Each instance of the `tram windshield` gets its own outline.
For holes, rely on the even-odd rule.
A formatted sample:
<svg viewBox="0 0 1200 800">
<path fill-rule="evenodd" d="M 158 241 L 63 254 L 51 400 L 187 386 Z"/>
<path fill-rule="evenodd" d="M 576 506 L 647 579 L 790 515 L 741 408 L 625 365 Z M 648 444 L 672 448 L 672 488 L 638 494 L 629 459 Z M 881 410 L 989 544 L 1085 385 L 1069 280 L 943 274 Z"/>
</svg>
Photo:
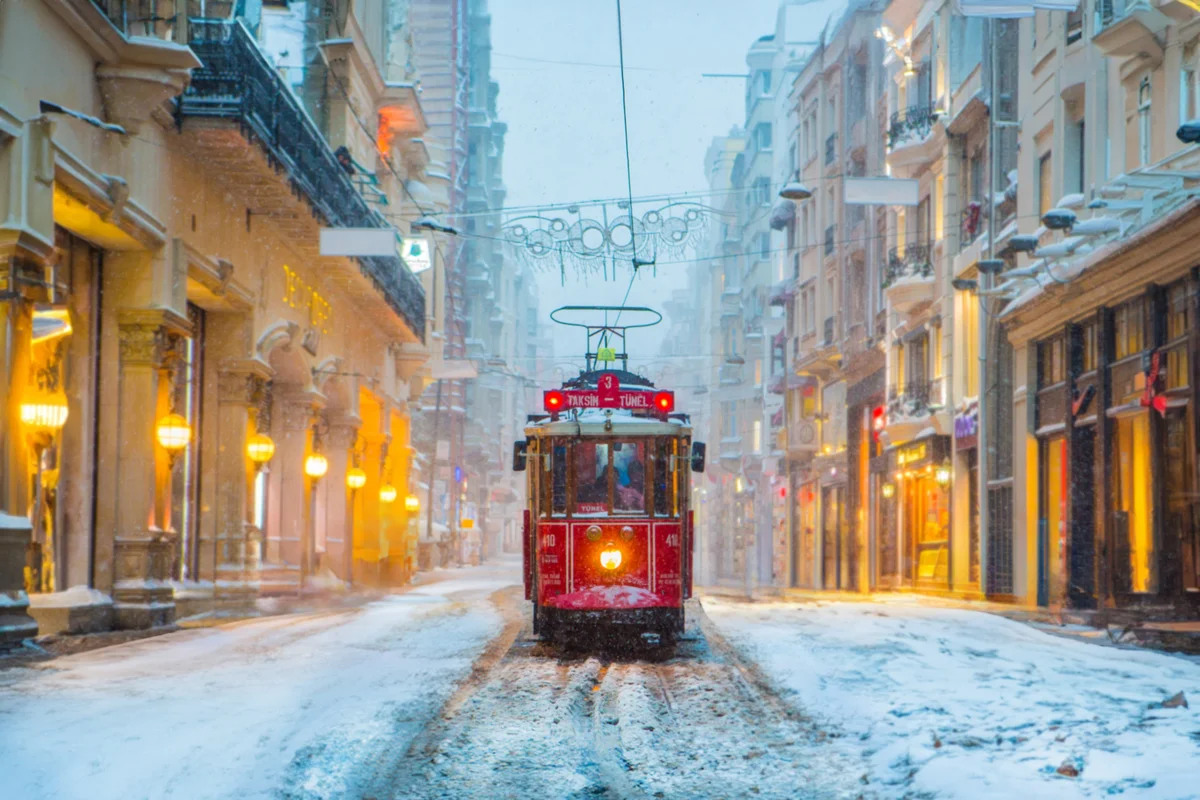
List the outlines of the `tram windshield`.
<svg viewBox="0 0 1200 800">
<path fill-rule="evenodd" d="M 642 515 L 673 516 L 680 513 L 680 477 L 673 457 L 679 445 L 673 440 L 614 439 L 601 441 L 582 440 L 554 442 L 547 450 L 551 456 L 543 477 L 541 515 L 579 517 L 621 515 Z"/>
</svg>

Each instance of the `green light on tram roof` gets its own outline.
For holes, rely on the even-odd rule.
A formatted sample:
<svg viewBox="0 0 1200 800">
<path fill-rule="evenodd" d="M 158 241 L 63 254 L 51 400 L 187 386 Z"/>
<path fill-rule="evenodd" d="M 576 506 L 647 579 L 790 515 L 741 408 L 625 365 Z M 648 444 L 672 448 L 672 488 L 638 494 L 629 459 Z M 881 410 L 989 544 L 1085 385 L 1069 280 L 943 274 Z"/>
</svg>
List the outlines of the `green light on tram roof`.
<svg viewBox="0 0 1200 800">
<path fill-rule="evenodd" d="M 597 354 L 597 360 L 601 362 L 612 362 L 616 360 L 615 348 L 607 347 L 599 347 Z"/>
</svg>

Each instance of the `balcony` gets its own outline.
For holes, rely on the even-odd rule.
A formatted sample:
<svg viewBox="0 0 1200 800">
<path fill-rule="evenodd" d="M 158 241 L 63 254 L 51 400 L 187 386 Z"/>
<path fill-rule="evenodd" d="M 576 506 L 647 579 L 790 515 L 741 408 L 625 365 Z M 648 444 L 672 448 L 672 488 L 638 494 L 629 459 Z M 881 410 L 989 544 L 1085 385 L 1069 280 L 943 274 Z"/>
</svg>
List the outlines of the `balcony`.
<svg viewBox="0 0 1200 800">
<path fill-rule="evenodd" d="M 934 298 L 934 275 L 931 246 L 910 244 L 902 247 L 894 247 L 889 250 L 887 263 L 883 271 L 881 287 L 890 306 L 899 313 L 907 313 L 922 303 L 931 302 Z"/>
<path fill-rule="evenodd" d="M 743 379 L 743 371 L 741 365 L 726 364 L 719 367 L 718 374 L 718 378 L 720 386 L 735 386 L 741 384 Z"/>
<path fill-rule="evenodd" d="M 191 83 L 177 104 L 180 128 L 193 136 L 199 162 L 225 163 L 232 180 L 243 178 L 254 183 L 257 207 L 277 206 L 280 216 L 295 220 L 285 231 L 308 255 L 317 256 L 317 235 L 309 219 L 286 214 L 293 195 L 301 196 L 319 223 L 334 227 L 389 228 L 387 221 L 365 201 L 335 157 L 332 149 L 281 77 L 259 49 L 253 37 L 240 22 L 190 20 L 191 47 L 204 65 L 193 72 Z M 357 258 L 360 276 L 340 276 L 339 284 L 364 300 L 371 291 L 381 298 L 418 339 L 425 339 L 425 289 L 397 255 Z M 264 151 L 268 169 L 244 156 L 247 141 Z M 254 171 L 266 177 L 283 171 L 287 179 L 260 181 Z"/>
<path fill-rule="evenodd" d="M 739 287 L 732 289 L 727 289 L 722 292 L 720 304 L 720 315 L 722 319 L 733 319 L 741 316 L 742 310 L 742 291 Z"/>
<path fill-rule="evenodd" d="M 825 154 L 824 163 L 826 167 L 834 165 L 837 159 L 837 150 L 838 134 L 835 132 L 829 135 L 825 141 Z"/>
<path fill-rule="evenodd" d="M 1144 54 L 1153 60 L 1161 60 L 1164 54 L 1162 36 L 1171 20 L 1168 16 L 1153 6 L 1149 0 L 1098 0 L 1095 7 L 1096 19 L 1095 32 L 1092 38 L 1093 44 L 1107 56 L 1125 58 Z"/>
<path fill-rule="evenodd" d="M 949 428 L 948 417 L 943 401 L 943 380 L 937 379 L 931 381 L 916 381 L 889 387 L 887 395 L 887 423 L 884 430 L 889 444 L 896 445 L 914 438 L 930 427 L 937 434 L 946 434 Z"/>
<path fill-rule="evenodd" d="M 940 151 L 940 141 L 931 136 L 939 117 L 934 105 L 918 105 L 894 112 L 891 116 L 888 128 L 888 164 L 894 167 L 911 165 L 933 160 Z"/>
</svg>

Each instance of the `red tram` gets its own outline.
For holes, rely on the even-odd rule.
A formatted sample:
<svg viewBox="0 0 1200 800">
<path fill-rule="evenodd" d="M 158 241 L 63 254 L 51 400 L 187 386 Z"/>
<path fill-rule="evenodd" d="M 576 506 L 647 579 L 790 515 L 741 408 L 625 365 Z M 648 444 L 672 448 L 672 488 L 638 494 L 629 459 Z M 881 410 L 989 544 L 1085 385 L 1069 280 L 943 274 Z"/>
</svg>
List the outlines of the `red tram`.
<svg viewBox="0 0 1200 800">
<path fill-rule="evenodd" d="M 619 625 L 640 634 L 670 638 L 684 630 L 684 601 L 691 596 L 693 536 L 689 471 L 704 471 L 704 444 L 692 441 L 688 415 L 674 412 L 674 393 L 657 389 L 648 379 L 623 369 L 597 369 L 603 363 L 628 360 L 623 348 L 625 329 L 647 325 L 576 324 L 556 317 L 564 312 L 595 311 L 660 315 L 646 308 L 565 307 L 550 315 L 559 323 L 588 328 L 587 367 L 579 376 L 543 393 L 544 414 L 530 415 L 524 439 L 514 446 L 514 470 L 526 470 L 528 495 L 523 538 L 525 595 L 534 605 L 534 632 L 545 638 L 598 626 Z M 622 352 L 603 344 L 616 339 Z"/>
</svg>

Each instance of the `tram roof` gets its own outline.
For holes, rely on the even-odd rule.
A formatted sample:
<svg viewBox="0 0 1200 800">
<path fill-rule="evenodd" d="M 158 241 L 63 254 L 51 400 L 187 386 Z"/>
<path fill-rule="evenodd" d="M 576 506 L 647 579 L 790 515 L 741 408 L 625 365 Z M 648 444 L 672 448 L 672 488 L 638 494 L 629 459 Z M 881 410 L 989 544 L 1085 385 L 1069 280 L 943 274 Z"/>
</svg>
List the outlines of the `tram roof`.
<svg viewBox="0 0 1200 800">
<path fill-rule="evenodd" d="M 556 421 L 547 421 L 526 425 L 525 435 L 541 435 L 624 436 L 685 435 L 692 433 L 690 425 L 678 420 L 664 420 L 658 417 L 634 416 L 627 411 L 615 410 L 611 416 L 612 430 L 606 430 L 605 423 L 609 418 L 602 409 L 586 409 L 578 412 L 577 416 L 565 413 Z"/>
</svg>

